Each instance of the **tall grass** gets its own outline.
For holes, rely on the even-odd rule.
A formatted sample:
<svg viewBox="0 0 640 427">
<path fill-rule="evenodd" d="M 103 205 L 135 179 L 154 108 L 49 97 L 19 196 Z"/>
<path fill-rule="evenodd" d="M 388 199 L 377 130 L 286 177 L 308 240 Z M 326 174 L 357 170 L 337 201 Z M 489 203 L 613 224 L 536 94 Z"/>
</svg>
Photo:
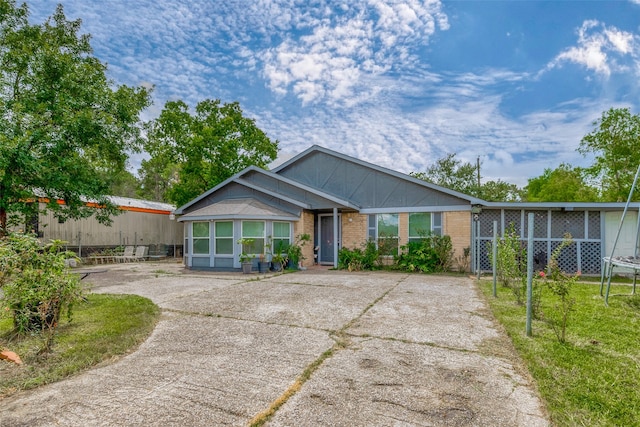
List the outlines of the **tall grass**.
<svg viewBox="0 0 640 427">
<path fill-rule="evenodd" d="M 540 393 L 545 401 L 554 425 L 563 426 L 639 426 L 640 420 L 640 296 L 629 297 L 630 287 L 622 285 L 612 286 L 612 292 L 621 295 L 610 297 L 608 308 L 599 294 L 599 285 L 578 283 L 570 290 L 575 303 L 568 320 L 566 342 L 561 344 L 550 326 L 542 321 L 533 321 L 533 338 L 525 335 L 525 307 L 516 304 L 510 290 L 506 288 L 499 288 L 498 298 L 492 297 L 492 283 L 481 281 L 481 288 L 496 318 L 503 324 L 537 384 Z M 542 292 L 541 308 L 543 312 L 557 301 L 547 290 Z"/>
</svg>

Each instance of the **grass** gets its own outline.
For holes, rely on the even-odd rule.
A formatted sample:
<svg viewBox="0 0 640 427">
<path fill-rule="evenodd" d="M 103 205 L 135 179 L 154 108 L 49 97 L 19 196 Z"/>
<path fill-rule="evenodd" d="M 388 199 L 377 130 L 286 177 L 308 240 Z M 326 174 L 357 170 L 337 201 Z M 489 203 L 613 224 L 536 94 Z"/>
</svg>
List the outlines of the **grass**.
<svg viewBox="0 0 640 427">
<path fill-rule="evenodd" d="M 559 426 L 625 426 L 640 425 L 640 330 L 640 295 L 629 297 L 631 286 L 613 285 L 608 308 L 604 304 L 604 300 L 599 294 L 599 284 L 579 283 L 572 288 L 571 295 L 576 300 L 567 325 L 567 340 L 565 344 L 560 343 L 549 325 L 541 321 L 533 320 L 533 338 L 525 335 L 525 306 L 517 306 L 510 290 L 499 286 L 497 299 L 492 296 L 492 282 L 483 280 L 479 284 L 495 316 L 504 326 L 536 382 L 540 393 L 545 401 L 553 424 Z M 551 311 L 555 303 L 550 291 L 542 291 L 542 312 Z"/>
<path fill-rule="evenodd" d="M 0 347 L 19 353 L 23 362 L 22 366 L 0 360 L 0 399 L 21 390 L 31 389 L 41 385 L 57 381 L 129 352 L 134 349 L 148 337 L 158 320 L 160 313 L 159 308 L 148 299 L 134 295 L 112 295 L 90 294 L 85 302 L 75 307 L 71 322 L 64 318 L 58 327 L 52 351 L 48 354 L 39 354 L 43 339 L 37 335 L 17 338 L 12 331 L 12 320 L 7 318 L 0 320 Z"/>
</svg>

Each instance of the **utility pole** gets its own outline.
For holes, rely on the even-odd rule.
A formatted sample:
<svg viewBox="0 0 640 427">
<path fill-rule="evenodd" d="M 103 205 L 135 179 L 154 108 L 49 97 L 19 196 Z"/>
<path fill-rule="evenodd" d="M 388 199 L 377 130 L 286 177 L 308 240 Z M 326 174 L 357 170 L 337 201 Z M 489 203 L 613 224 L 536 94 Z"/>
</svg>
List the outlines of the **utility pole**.
<svg viewBox="0 0 640 427">
<path fill-rule="evenodd" d="M 477 184 L 478 192 L 477 196 L 480 197 L 480 190 L 481 186 L 480 177 L 480 156 L 478 156 L 477 159 Z"/>
</svg>

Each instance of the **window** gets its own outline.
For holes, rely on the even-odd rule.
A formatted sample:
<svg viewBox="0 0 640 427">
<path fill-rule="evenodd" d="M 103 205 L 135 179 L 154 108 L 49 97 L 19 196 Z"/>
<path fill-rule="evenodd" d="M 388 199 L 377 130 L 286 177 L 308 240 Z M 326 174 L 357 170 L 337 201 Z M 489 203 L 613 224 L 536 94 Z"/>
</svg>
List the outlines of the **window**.
<svg viewBox="0 0 640 427">
<path fill-rule="evenodd" d="M 397 255 L 399 242 L 398 239 L 398 214 L 377 214 L 377 241 L 378 247 L 382 255 Z"/>
<path fill-rule="evenodd" d="M 409 216 L 409 229 L 408 238 L 409 242 L 419 242 L 421 238 L 425 237 L 428 235 L 442 235 L 442 213 L 411 213 Z"/>
<path fill-rule="evenodd" d="M 432 234 L 439 236 L 442 236 L 442 213 L 438 212 L 436 212 L 431 214 L 432 216 Z"/>
<path fill-rule="evenodd" d="M 369 215 L 368 222 L 368 240 L 371 241 L 376 241 L 377 239 L 377 223 L 376 221 L 377 215 L 373 214 L 374 215 Z"/>
<path fill-rule="evenodd" d="M 291 243 L 291 228 L 290 223 L 284 222 L 273 222 L 272 227 L 273 225 L 272 249 L 273 253 L 282 253 Z"/>
<path fill-rule="evenodd" d="M 419 242 L 423 238 L 431 234 L 431 213 L 410 213 L 409 216 L 409 233 L 408 238 L 409 242 Z"/>
<path fill-rule="evenodd" d="M 192 224 L 193 246 L 193 254 L 209 254 L 209 240 L 210 242 L 209 233 L 209 222 L 195 222 Z"/>
<path fill-rule="evenodd" d="M 242 221 L 242 239 L 253 239 L 252 243 L 243 248 L 243 251 L 249 254 L 260 254 L 264 253 L 265 235 L 265 221 Z"/>
<path fill-rule="evenodd" d="M 215 222 L 215 255 L 233 255 L 233 221 L 226 221 L 222 222 Z"/>
</svg>

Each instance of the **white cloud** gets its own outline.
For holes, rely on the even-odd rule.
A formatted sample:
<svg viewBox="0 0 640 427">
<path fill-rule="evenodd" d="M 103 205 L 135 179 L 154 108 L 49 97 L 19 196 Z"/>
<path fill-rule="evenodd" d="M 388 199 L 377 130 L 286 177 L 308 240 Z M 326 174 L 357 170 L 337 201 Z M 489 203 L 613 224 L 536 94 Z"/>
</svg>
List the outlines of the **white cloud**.
<svg viewBox="0 0 640 427">
<path fill-rule="evenodd" d="M 640 36 L 613 27 L 609 27 L 595 20 L 586 20 L 577 31 L 578 37 L 577 45 L 566 49 L 558 55 L 547 65 L 546 70 L 561 66 L 565 61 L 581 65 L 597 74 L 608 77 L 614 72 L 623 72 L 631 68 L 639 69 L 640 61 Z"/>
<path fill-rule="evenodd" d="M 367 76 L 367 86 L 383 87 L 374 98 L 339 113 L 325 109 L 306 109 L 301 112 L 300 119 L 293 122 L 283 113 L 276 111 L 255 113 L 258 123 L 269 135 L 280 140 L 282 152 L 296 154 L 315 143 L 394 170 L 406 173 L 424 170 L 438 159 L 455 152 L 460 160 L 474 163 L 479 155 L 482 161 L 482 181 L 499 179 L 522 186 L 526 185 L 528 178 L 539 176 L 547 166 L 553 168 L 563 162 L 583 166 L 585 161 L 576 151 L 581 138 L 591 130 L 591 122 L 601 114 L 600 103 L 580 101 L 558 106 L 552 111 L 540 111 L 516 117 L 507 117 L 501 110 L 502 96 L 496 94 L 495 87 L 507 81 L 517 83 L 530 77 L 525 74 L 518 74 L 502 70 L 490 70 L 481 75 L 465 74 L 444 76 L 431 73 L 417 74 L 411 79 L 397 80 L 383 76 Z M 423 106 L 404 110 L 401 99 L 408 94 L 421 98 L 430 98 Z"/>
<path fill-rule="evenodd" d="M 369 0 L 368 4 L 343 4 L 339 9 L 344 13 L 334 14 L 330 6 L 306 10 L 305 14 L 292 17 L 297 29 L 305 31 L 301 36 L 294 32 L 287 32 L 283 41 L 275 47 L 266 49 L 258 56 L 264 64 L 263 74 L 270 88 L 279 95 L 291 91 L 305 104 L 324 101 L 332 105 L 353 105 L 353 97 L 359 97 L 369 89 L 361 84 L 364 74 L 381 74 L 394 67 L 411 67 L 410 48 L 427 42 L 436 29 L 436 23 L 443 30 L 448 28 L 447 18 L 441 11 L 440 1 L 393 1 Z"/>
<path fill-rule="evenodd" d="M 469 69 L 464 72 L 436 71 L 421 54 L 436 32 L 450 29 L 441 1 L 399 0 L 316 0 L 310 3 L 299 0 L 229 0 L 221 2 L 190 0 L 187 8 L 184 2 L 153 0 L 94 2 L 67 0 L 64 8 L 70 18 L 83 17 L 83 29 L 92 33 L 97 56 L 109 63 L 110 74 L 118 84 L 155 84 L 157 104 L 143 114 L 145 119 L 156 117 L 166 99 L 181 99 L 192 105 L 206 98 L 219 98 L 226 102 L 239 100 L 244 110 L 271 138 L 279 140 L 283 153 L 296 154 L 316 143 L 401 172 L 421 171 L 448 153 L 456 152 L 463 161 L 473 162 L 481 156 L 483 179 L 501 179 L 524 186 L 527 178 L 540 175 L 544 169 L 565 162 L 578 166 L 581 160 L 575 149 L 603 108 L 611 106 L 615 97 L 591 101 L 576 100 L 571 104 L 541 106 L 539 111 L 506 114 L 508 99 L 524 87 L 529 90 L 534 76 L 505 69 Z M 566 47 L 549 65 L 547 69 L 572 63 L 603 76 L 626 72 L 624 78 L 609 79 L 602 92 L 623 92 L 630 98 L 637 98 L 631 72 L 640 77 L 639 36 L 596 21 L 586 21 L 577 31 L 575 46 Z M 58 0 L 42 0 L 35 5 L 50 15 Z M 553 81 L 545 90 L 554 91 Z"/>
</svg>

